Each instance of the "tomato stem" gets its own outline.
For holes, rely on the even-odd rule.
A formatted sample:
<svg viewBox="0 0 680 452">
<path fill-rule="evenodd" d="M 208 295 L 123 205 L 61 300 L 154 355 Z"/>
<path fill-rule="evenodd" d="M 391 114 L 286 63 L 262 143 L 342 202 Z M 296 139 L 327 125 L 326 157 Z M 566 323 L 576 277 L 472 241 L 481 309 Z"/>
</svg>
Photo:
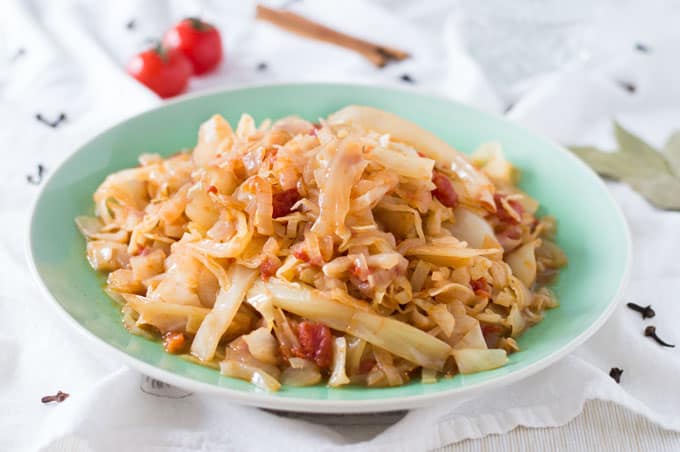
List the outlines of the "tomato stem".
<svg viewBox="0 0 680 452">
<path fill-rule="evenodd" d="M 156 44 L 154 48 L 154 52 L 158 54 L 158 55 L 164 63 L 167 63 L 168 59 L 168 49 L 161 44 L 160 42 Z"/>
<path fill-rule="evenodd" d="M 196 30 L 201 31 L 205 31 L 210 29 L 210 26 L 199 18 L 193 17 L 189 17 L 185 20 L 188 20 L 193 28 Z"/>
</svg>

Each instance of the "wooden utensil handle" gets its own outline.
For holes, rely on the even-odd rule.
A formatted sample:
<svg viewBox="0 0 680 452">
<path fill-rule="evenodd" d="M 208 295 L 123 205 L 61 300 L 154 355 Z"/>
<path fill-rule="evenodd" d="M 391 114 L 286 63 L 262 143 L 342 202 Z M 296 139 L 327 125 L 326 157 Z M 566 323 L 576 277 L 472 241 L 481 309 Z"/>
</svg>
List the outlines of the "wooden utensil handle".
<svg viewBox="0 0 680 452">
<path fill-rule="evenodd" d="M 298 35 L 340 46 L 357 52 L 365 57 L 378 67 L 382 67 L 389 61 L 393 60 L 400 61 L 409 57 L 408 52 L 393 48 L 376 44 L 338 31 L 291 12 L 273 9 L 259 4 L 257 8 L 256 18 L 266 21 Z"/>
</svg>

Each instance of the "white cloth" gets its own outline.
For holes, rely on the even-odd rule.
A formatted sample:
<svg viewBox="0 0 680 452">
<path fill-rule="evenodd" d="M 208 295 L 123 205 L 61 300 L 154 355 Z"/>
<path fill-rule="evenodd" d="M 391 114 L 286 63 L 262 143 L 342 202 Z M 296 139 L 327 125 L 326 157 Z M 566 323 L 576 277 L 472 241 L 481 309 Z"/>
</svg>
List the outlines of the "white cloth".
<svg viewBox="0 0 680 452">
<path fill-rule="evenodd" d="M 190 92 L 238 84 L 286 80 L 365 81 L 400 84 L 399 76 L 407 72 L 416 82 L 414 88 L 437 92 L 500 113 L 506 100 L 497 95 L 464 49 L 451 19 L 445 25 L 447 2 L 377 4 L 359 1 L 295 3 L 293 9 L 349 32 L 404 48 L 415 54 L 413 59 L 378 71 L 359 56 L 334 47 L 304 40 L 253 20 L 253 5 L 247 2 L 165 2 L 159 1 L 61 2 L 5 0 L 0 6 L 0 135 L 4 156 L 0 172 L 0 306 L 5 317 L 0 334 L 0 450 L 49 448 L 67 437 L 70 448 L 81 450 L 154 450 L 177 451 L 240 450 L 427 450 L 458 441 L 511 430 L 516 426 L 541 427 L 562 425 L 580 413 L 586 400 L 606 399 L 624 406 L 669 429 L 680 430 L 679 348 L 666 350 L 641 335 L 645 324 L 638 315 L 621 306 L 601 331 L 567 358 L 530 378 L 467 402 L 449 402 L 399 415 L 333 417 L 283 416 L 160 385 L 86 348 L 55 316 L 30 279 L 23 251 L 29 205 L 37 190 L 25 181 L 40 162 L 52 170 L 75 146 L 120 119 L 162 102 L 126 75 L 122 68 L 127 58 L 174 21 L 189 14 L 199 14 L 218 25 L 226 40 L 226 62 L 217 73 L 191 82 Z M 634 40 L 599 62 L 575 63 L 559 73 L 543 75 L 529 85 L 510 111 L 509 118 L 566 144 L 611 144 L 611 119 L 616 118 L 657 145 L 675 128 L 680 128 L 680 89 L 674 81 L 678 47 L 648 26 L 641 37 L 653 48 L 649 55 L 632 51 Z M 680 335 L 672 320 L 680 317 L 680 271 L 675 260 L 680 253 L 680 213 L 657 211 L 623 184 L 608 185 L 623 209 L 634 235 L 634 260 L 631 284 L 624 300 L 654 305 L 658 315 L 652 321 L 668 340 L 680 344 Z M 42 406 L 39 397 L 60 389 L 72 394 L 62 405 Z M 68 117 L 62 127 L 51 129 L 33 119 L 38 112 L 51 119 L 64 112 Z M 637 84 L 637 91 L 631 95 L 614 82 L 620 78 Z M 611 366 L 625 369 L 619 386 L 607 375 Z M 261 60 L 269 66 L 263 72 L 255 69 Z M 133 31 L 124 25 L 135 18 Z"/>
</svg>

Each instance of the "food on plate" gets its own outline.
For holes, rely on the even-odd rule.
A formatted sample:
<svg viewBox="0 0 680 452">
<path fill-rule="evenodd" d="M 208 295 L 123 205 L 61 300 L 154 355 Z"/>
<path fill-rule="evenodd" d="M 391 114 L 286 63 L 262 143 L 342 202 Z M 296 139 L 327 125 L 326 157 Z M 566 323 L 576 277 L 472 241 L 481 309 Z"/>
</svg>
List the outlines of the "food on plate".
<svg viewBox="0 0 680 452">
<path fill-rule="evenodd" d="M 94 193 L 95 216 L 75 219 L 87 242 L 87 258 L 94 269 L 108 274 L 105 291 L 121 305 L 124 325 L 130 332 L 161 340 L 166 351 L 184 356 L 274 392 L 284 385 L 306 386 L 324 382 L 333 387 L 353 384 L 373 387 L 398 386 L 414 379 L 429 383 L 443 377 L 503 367 L 510 353 L 520 350 L 515 338 L 543 319 L 544 311 L 558 304 L 548 285 L 568 259 L 554 241 L 555 219 L 537 216 L 538 202 L 517 187 L 519 172 L 505 159 L 498 143 L 485 144 L 468 158 L 434 135 L 401 117 L 371 107 L 349 106 L 315 123 L 293 116 L 257 125 L 252 117 L 244 113 L 235 128 L 217 114 L 200 126 L 196 147 L 165 158 L 155 154 L 141 154 L 139 166 L 110 174 Z"/>
<path fill-rule="evenodd" d="M 176 50 L 182 53 L 188 58 L 192 65 L 194 74 L 199 75 L 212 71 L 217 67 L 223 58 L 223 54 L 221 38 L 219 31 L 212 25 L 198 18 L 186 18 L 179 22 L 174 27 L 167 31 L 163 38 L 163 45 L 170 49 Z"/>
<path fill-rule="evenodd" d="M 192 72 L 191 62 L 180 52 L 160 46 L 138 53 L 127 65 L 127 72 L 162 98 L 167 98 L 180 94 L 185 90 Z"/>
</svg>

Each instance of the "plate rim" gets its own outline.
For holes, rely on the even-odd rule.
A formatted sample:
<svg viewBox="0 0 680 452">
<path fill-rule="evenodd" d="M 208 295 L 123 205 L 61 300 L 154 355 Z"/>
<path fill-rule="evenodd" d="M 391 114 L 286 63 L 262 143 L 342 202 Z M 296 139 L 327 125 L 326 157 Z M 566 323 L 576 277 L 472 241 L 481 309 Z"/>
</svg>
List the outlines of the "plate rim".
<svg viewBox="0 0 680 452">
<path fill-rule="evenodd" d="M 49 304 L 66 323 L 90 344 L 107 351 L 124 364 L 148 376 L 196 393 L 222 396 L 237 404 L 262 408 L 295 412 L 338 414 L 347 413 L 373 413 L 409 409 L 432 405 L 443 400 L 464 399 L 472 398 L 482 391 L 503 387 L 535 374 L 566 356 L 597 332 L 611 316 L 620 302 L 629 283 L 633 254 L 632 237 L 629 225 L 621 208 L 602 179 L 580 159 L 550 138 L 529 129 L 494 112 L 485 111 L 439 94 L 410 87 L 394 86 L 376 83 L 302 82 L 284 82 L 270 83 L 250 83 L 236 84 L 228 88 L 217 88 L 198 93 L 191 93 L 162 103 L 115 122 L 99 132 L 80 141 L 46 178 L 32 201 L 24 246 L 30 272 L 44 299 L 50 300 Z M 532 136 L 537 137 L 566 155 L 578 166 L 591 176 L 604 192 L 607 202 L 613 206 L 618 222 L 623 226 L 626 259 L 619 283 L 606 308 L 595 321 L 573 339 L 549 355 L 508 374 L 485 381 L 457 388 L 445 389 L 428 394 L 397 396 L 385 399 L 351 400 L 308 399 L 292 397 L 282 398 L 272 397 L 266 392 L 246 392 L 195 380 L 148 364 L 106 342 L 77 321 L 53 295 L 39 274 L 33 250 L 33 229 L 37 205 L 50 181 L 64 166 L 88 144 L 111 130 L 152 112 L 182 102 L 246 89 L 276 87 L 298 87 L 311 85 L 355 88 L 373 87 L 387 91 L 401 92 L 450 103 L 466 109 L 477 111 L 513 126 Z"/>
</svg>

